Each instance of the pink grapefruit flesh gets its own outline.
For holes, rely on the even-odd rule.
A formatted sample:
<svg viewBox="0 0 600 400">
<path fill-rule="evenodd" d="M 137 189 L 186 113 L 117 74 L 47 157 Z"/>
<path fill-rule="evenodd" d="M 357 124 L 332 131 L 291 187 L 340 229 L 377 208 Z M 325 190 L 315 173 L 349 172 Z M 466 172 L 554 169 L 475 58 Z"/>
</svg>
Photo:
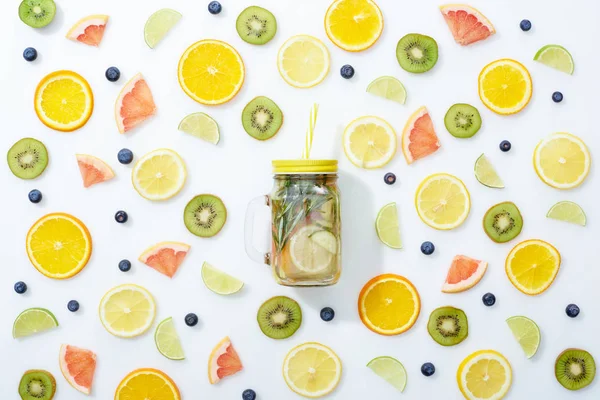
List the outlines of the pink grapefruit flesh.
<svg viewBox="0 0 600 400">
<path fill-rule="evenodd" d="M 187 254 L 190 248 L 190 246 L 186 244 L 177 242 L 163 242 L 149 248 L 139 257 L 139 260 L 148 266 L 165 275 L 171 278 L 174 276 Z"/>
<path fill-rule="evenodd" d="M 105 162 L 98 158 L 90 155 L 81 154 L 77 154 L 76 157 L 79 168 L 83 181 L 84 187 L 87 188 L 93 185 L 112 179 L 115 175 L 113 171 Z"/>
<path fill-rule="evenodd" d="M 241 361 L 229 338 L 230 337 L 225 337 L 213 350 L 209 358 L 208 372 L 209 382 L 213 385 L 225 377 L 233 375 L 242 370 L 243 368 Z"/>
<path fill-rule="evenodd" d="M 68 39 L 80 42 L 92 46 L 99 46 L 103 38 L 105 28 L 109 18 L 107 15 L 93 15 L 82 19 L 75 24 L 69 31 L 66 36 Z"/>
<path fill-rule="evenodd" d="M 70 385 L 79 391 L 85 394 L 90 394 L 94 377 L 96 365 L 96 355 L 92 351 L 69 345 L 62 345 L 60 351 L 59 360 L 61 372 Z"/>
<path fill-rule="evenodd" d="M 489 20 L 477 10 L 467 5 L 455 4 L 441 6 L 440 9 L 449 28 L 456 42 L 461 45 L 464 46 L 486 39 L 490 36 L 495 33 L 495 29 Z"/>
<path fill-rule="evenodd" d="M 142 75 L 138 73 L 125 85 L 115 103 L 115 117 L 120 134 L 130 131 L 156 113 L 156 108 L 151 91 Z"/>
<path fill-rule="evenodd" d="M 427 109 L 425 107 L 421 107 L 410 117 L 405 126 L 402 136 L 402 145 L 403 153 L 408 164 L 410 164 L 435 152 L 439 149 L 440 145 L 439 141 L 434 129 L 432 121 Z"/>
<path fill-rule="evenodd" d="M 478 260 L 462 255 L 457 255 L 454 258 L 448 272 L 445 283 L 442 287 L 442 292 L 447 293 L 458 293 L 469 289 L 478 283 L 486 272 L 488 263 L 483 261 Z"/>
</svg>

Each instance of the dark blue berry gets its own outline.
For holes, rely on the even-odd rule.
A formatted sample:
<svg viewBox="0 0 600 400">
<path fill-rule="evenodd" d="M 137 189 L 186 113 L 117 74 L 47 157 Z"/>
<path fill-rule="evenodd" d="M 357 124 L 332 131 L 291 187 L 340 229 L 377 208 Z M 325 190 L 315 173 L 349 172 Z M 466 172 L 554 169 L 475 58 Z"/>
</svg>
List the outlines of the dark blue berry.
<svg viewBox="0 0 600 400">
<path fill-rule="evenodd" d="M 25 49 L 23 53 L 23 56 L 26 61 L 31 62 L 37 59 L 38 54 L 36 49 L 31 47 L 29 47 Z"/>
<path fill-rule="evenodd" d="M 386 173 L 384 176 L 384 182 L 389 185 L 393 185 L 396 181 L 396 175 L 392 173 Z"/>
<path fill-rule="evenodd" d="M 124 259 L 119 262 L 118 266 L 121 272 L 128 272 L 131 268 L 131 262 L 128 260 Z"/>
<path fill-rule="evenodd" d="M 111 82 L 115 82 L 119 80 L 120 76 L 120 70 L 116 67 L 110 67 L 106 70 L 105 75 L 105 77 Z"/>
<path fill-rule="evenodd" d="M 31 203 L 39 203 L 42 199 L 42 194 L 39 190 L 35 189 L 29 192 L 28 197 Z"/>
<path fill-rule="evenodd" d="M 428 241 L 424 242 L 423 242 L 421 246 L 421 252 L 426 255 L 430 255 L 434 253 L 435 249 L 435 247 L 433 243 Z"/>
<path fill-rule="evenodd" d="M 562 101 L 563 99 L 563 94 L 561 92 L 557 91 L 552 94 L 552 100 L 556 103 L 558 103 Z"/>
<path fill-rule="evenodd" d="M 120 210 L 115 215 L 115 220 L 119 223 L 123 223 L 127 222 L 128 218 L 128 214 L 124 211 Z"/>
<path fill-rule="evenodd" d="M 335 314 L 334 310 L 330 307 L 324 307 L 320 312 L 320 316 L 323 321 L 328 322 L 332 321 L 334 319 L 335 315 Z"/>
<path fill-rule="evenodd" d="M 20 281 L 15 283 L 14 288 L 15 292 L 19 294 L 24 294 L 27 290 L 27 286 L 24 282 Z"/>
<path fill-rule="evenodd" d="M 569 304 L 566 308 L 566 313 L 570 318 L 574 318 L 578 316 L 580 313 L 580 309 L 577 305 L 573 304 Z"/>
<path fill-rule="evenodd" d="M 222 7 L 220 3 L 217 1 L 211 1 L 208 6 L 208 10 L 211 14 L 215 15 L 218 14 L 222 11 Z"/>
<path fill-rule="evenodd" d="M 504 140 L 500 143 L 499 147 L 501 151 L 506 152 L 510 151 L 512 146 L 510 142 L 506 140 Z"/>
<path fill-rule="evenodd" d="M 525 19 L 520 22 L 520 28 L 524 31 L 528 31 L 531 29 L 532 25 L 530 21 L 526 19 Z"/>
<path fill-rule="evenodd" d="M 340 73 L 342 77 L 346 79 L 350 79 L 354 76 L 355 72 L 354 68 L 350 65 L 346 64 L 347 65 L 342 66 L 340 70 Z"/>
<path fill-rule="evenodd" d="M 185 324 L 191 327 L 195 326 L 198 322 L 198 317 L 197 315 L 193 313 L 190 313 L 185 316 Z"/>
<path fill-rule="evenodd" d="M 433 375 L 435 372 L 435 367 L 432 363 L 428 362 L 425 362 L 421 367 L 421 371 L 423 375 L 428 377 Z"/>
<path fill-rule="evenodd" d="M 69 301 L 67 306 L 68 310 L 72 312 L 76 312 L 78 311 L 80 307 L 79 302 L 75 300 L 70 300 L 72 301 Z"/>
<path fill-rule="evenodd" d="M 118 152 L 118 161 L 122 164 L 130 164 L 133 160 L 133 154 L 131 150 L 124 148 Z"/>
<path fill-rule="evenodd" d="M 487 293 L 482 296 L 482 301 L 484 305 L 489 307 L 494 305 L 496 301 L 496 298 L 494 294 L 490 293 Z"/>
<path fill-rule="evenodd" d="M 255 400 L 256 398 L 256 393 L 254 390 L 250 389 L 247 389 L 243 391 L 242 395 L 242 399 L 245 400 Z"/>
</svg>

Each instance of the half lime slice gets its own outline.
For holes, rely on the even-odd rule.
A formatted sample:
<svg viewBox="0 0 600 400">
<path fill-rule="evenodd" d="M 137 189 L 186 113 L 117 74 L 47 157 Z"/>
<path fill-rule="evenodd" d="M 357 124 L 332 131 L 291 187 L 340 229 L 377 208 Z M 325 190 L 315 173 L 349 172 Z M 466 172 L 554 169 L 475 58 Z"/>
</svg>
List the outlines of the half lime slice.
<svg viewBox="0 0 600 400">
<path fill-rule="evenodd" d="M 582 208 L 577 204 L 573 202 L 567 201 L 561 201 L 552 206 L 545 217 L 584 226 L 586 225 L 586 216 Z"/>
<path fill-rule="evenodd" d="M 195 113 L 186 116 L 180 123 L 178 129 L 183 132 L 190 134 L 215 145 L 219 142 L 220 138 L 219 128 L 215 120 L 206 114 L 201 112 Z"/>
<path fill-rule="evenodd" d="M 185 359 L 184 352 L 172 318 L 173 317 L 169 317 L 159 323 L 156 329 L 154 339 L 155 337 L 155 343 L 159 352 L 168 359 L 175 360 L 181 360 Z"/>
<path fill-rule="evenodd" d="M 178 23 L 182 16 L 178 11 L 166 8 L 156 12 L 149 17 L 144 28 L 144 38 L 147 45 L 153 49 L 177 23 Z"/>
<path fill-rule="evenodd" d="M 13 338 L 19 338 L 28 336 L 39 333 L 58 327 L 59 324 L 56 318 L 49 310 L 41 308 L 30 308 L 18 315 L 13 325 Z"/>
<path fill-rule="evenodd" d="M 522 348 L 528 358 L 534 357 L 539 347 L 541 340 L 541 334 L 539 328 L 535 322 L 528 318 L 523 316 L 514 316 L 507 319 L 506 321 L 514 336 Z"/>
<path fill-rule="evenodd" d="M 397 360 L 388 356 L 381 356 L 370 361 L 366 366 L 369 368 L 379 376 L 384 379 L 401 392 L 403 392 L 406 386 L 407 380 L 407 374 L 403 365 Z"/>
<path fill-rule="evenodd" d="M 372 94 L 401 104 L 405 104 L 407 96 L 406 90 L 401 82 L 396 78 L 389 76 L 383 76 L 376 79 L 369 84 L 366 91 Z"/>
<path fill-rule="evenodd" d="M 244 286 L 243 282 L 219 270 L 208 263 L 204 261 L 201 272 L 203 281 L 207 288 L 215 293 L 222 295 L 229 295 L 238 292 Z"/>
<path fill-rule="evenodd" d="M 542 63 L 543 64 L 569 74 L 573 74 L 574 70 L 574 62 L 572 57 L 568 50 L 559 45 L 551 44 L 543 47 L 534 55 L 534 60 Z"/>
<path fill-rule="evenodd" d="M 485 186 L 492 188 L 505 188 L 504 184 L 502 180 L 487 157 L 483 153 L 476 161 L 474 169 L 475 174 L 476 178 L 479 182 Z"/>
<path fill-rule="evenodd" d="M 397 207 L 396 208 L 396 203 L 389 203 L 382 208 L 377 215 L 376 224 L 376 229 L 379 239 L 385 244 L 391 248 L 398 249 L 402 249 L 402 244 L 399 227 Z"/>
</svg>

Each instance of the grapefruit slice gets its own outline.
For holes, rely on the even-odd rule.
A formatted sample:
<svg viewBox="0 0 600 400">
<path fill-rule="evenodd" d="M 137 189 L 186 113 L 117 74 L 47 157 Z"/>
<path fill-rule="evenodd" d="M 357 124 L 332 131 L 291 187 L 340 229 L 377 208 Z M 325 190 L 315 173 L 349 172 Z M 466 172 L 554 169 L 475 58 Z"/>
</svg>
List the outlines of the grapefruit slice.
<svg viewBox="0 0 600 400">
<path fill-rule="evenodd" d="M 423 106 L 411 115 L 404 128 L 402 136 L 402 147 L 403 153 L 408 164 L 410 164 L 417 160 L 425 157 L 433 153 L 439 149 L 440 145 L 439 141 L 434 129 L 432 121 L 427 109 Z"/>
<path fill-rule="evenodd" d="M 113 171 L 105 162 L 98 158 L 90 155 L 82 154 L 76 154 L 76 157 L 85 189 L 95 184 L 103 182 L 112 179 L 115 175 Z"/>
<path fill-rule="evenodd" d="M 208 365 L 208 374 L 209 382 L 212 384 L 219 382 L 222 378 L 233 375 L 242 370 L 243 367 L 240 359 L 229 338 L 230 337 L 225 337 L 222 341 L 217 344 L 210 355 Z"/>
<path fill-rule="evenodd" d="M 460 45 L 465 46 L 486 39 L 496 32 L 491 22 L 480 12 L 476 9 L 467 5 L 461 4 L 450 4 L 439 7 L 455 40 Z"/>
<path fill-rule="evenodd" d="M 171 278 L 174 276 L 187 254 L 190 248 L 190 246 L 184 243 L 176 242 L 161 242 L 145 250 L 139 258 L 141 262 L 161 273 Z"/>
<path fill-rule="evenodd" d="M 478 260 L 462 255 L 458 255 L 453 258 L 452 264 L 448 272 L 445 283 L 442 287 L 442 292 L 447 293 L 456 293 L 465 291 L 476 285 L 481 280 L 487 269 L 488 262 Z"/>
<path fill-rule="evenodd" d="M 84 349 L 69 345 L 62 345 L 60 350 L 59 359 L 60 368 L 63 375 L 70 385 L 77 390 L 85 394 L 90 394 L 96 366 L 96 354 L 89 350 Z"/>
<path fill-rule="evenodd" d="M 92 46 L 98 46 L 102 40 L 107 22 L 108 22 L 109 16 L 105 15 L 91 15 L 80 20 L 68 31 L 66 38 Z"/>
<path fill-rule="evenodd" d="M 121 91 L 115 103 L 115 117 L 117 124 L 120 133 L 128 132 L 140 124 L 148 118 L 155 114 L 156 110 L 156 106 L 153 99 L 152 93 L 141 73 L 138 73 L 127 83 Z"/>
</svg>

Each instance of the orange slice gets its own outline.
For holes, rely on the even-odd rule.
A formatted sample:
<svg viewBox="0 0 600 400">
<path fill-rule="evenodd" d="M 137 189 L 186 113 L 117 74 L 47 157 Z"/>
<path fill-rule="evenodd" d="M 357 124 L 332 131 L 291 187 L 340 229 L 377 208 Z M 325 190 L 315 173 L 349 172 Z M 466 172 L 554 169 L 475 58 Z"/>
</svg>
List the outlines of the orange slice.
<svg viewBox="0 0 600 400">
<path fill-rule="evenodd" d="M 490 63 L 483 68 L 478 79 L 478 86 L 479 96 L 484 105 L 492 111 L 501 115 L 508 115 L 517 113 L 524 109 L 528 104 L 531 98 L 533 90 L 533 85 L 531 77 L 526 67 L 517 61 L 510 59 L 501 59 Z"/>
<path fill-rule="evenodd" d="M 190 246 L 184 243 L 176 242 L 161 242 L 145 250 L 139 258 L 140 261 L 148 266 L 165 275 L 172 278 L 185 258 L 190 248 Z"/>
<path fill-rule="evenodd" d="M 141 368 L 133 371 L 126 376 L 120 383 L 116 390 L 114 400 L 181 400 L 180 391 L 174 381 L 166 374 L 162 371 L 150 368 Z"/>
<path fill-rule="evenodd" d="M 80 20 L 70 29 L 66 36 L 68 39 L 92 46 L 98 46 L 103 38 L 106 25 L 110 17 L 106 15 L 91 15 Z"/>
<path fill-rule="evenodd" d="M 240 359 L 229 338 L 230 337 L 225 337 L 222 341 L 217 344 L 210 354 L 208 365 L 208 374 L 209 382 L 212 384 L 219 382 L 222 378 L 233 375 L 242 370 L 243 367 Z"/>
<path fill-rule="evenodd" d="M 491 22 L 480 12 L 474 8 L 464 4 L 447 4 L 439 7 L 451 32 L 456 42 L 461 45 L 464 46 L 486 39 L 496 32 Z"/>
<path fill-rule="evenodd" d="M 483 261 L 478 260 L 462 255 L 456 255 L 453 260 L 447 275 L 446 280 L 442 288 L 442 292 L 449 293 L 458 293 L 470 289 L 480 281 L 485 273 L 486 272 L 488 263 Z"/>
<path fill-rule="evenodd" d="M 549 243 L 541 240 L 533 239 L 518 243 L 510 252 L 507 257 L 505 265 L 506 274 L 513 285 L 520 291 L 528 295 L 538 295 L 548 289 L 555 279 L 560 268 L 561 260 L 561 256 L 557 249 Z"/>
<path fill-rule="evenodd" d="M 62 345 L 60 350 L 59 359 L 60 368 L 63 375 L 70 385 L 77 390 L 85 394 L 90 394 L 92 386 L 96 364 L 96 355 L 92 351 L 69 345 Z"/>
<path fill-rule="evenodd" d="M 115 175 L 113 171 L 105 162 L 98 158 L 90 155 L 78 154 L 76 156 L 77 161 L 83 181 L 84 187 L 87 188 L 95 184 L 103 182 L 112 179 Z"/>
<path fill-rule="evenodd" d="M 372 46 L 380 38 L 384 25 L 384 20 L 381 11 L 375 2 L 371 0 L 336 0 L 330 5 L 325 16 L 325 27 L 326 33 L 330 40 L 337 46 L 344 50 L 356 52 L 364 50 Z"/>
<path fill-rule="evenodd" d="M 121 91 L 115 103 L 115 117 L 117 124 L 120 133 L 124 133 L 129 131 L 136 127 L 150 117 L 156 113 L 156 106 L 150 89 L 140 72 L 127 83 Z"/>
<path fill-rule="evenodd" d="M 408 164 L 410 164 L 417 160 L 425 157 L 437 151 L 441 146 L 435 132 L 431 118 L 426 107 L 421 107 L 410 116 L 404 128 L 402 135 L 402 147 L 403 153 Z"/>
</svg>

